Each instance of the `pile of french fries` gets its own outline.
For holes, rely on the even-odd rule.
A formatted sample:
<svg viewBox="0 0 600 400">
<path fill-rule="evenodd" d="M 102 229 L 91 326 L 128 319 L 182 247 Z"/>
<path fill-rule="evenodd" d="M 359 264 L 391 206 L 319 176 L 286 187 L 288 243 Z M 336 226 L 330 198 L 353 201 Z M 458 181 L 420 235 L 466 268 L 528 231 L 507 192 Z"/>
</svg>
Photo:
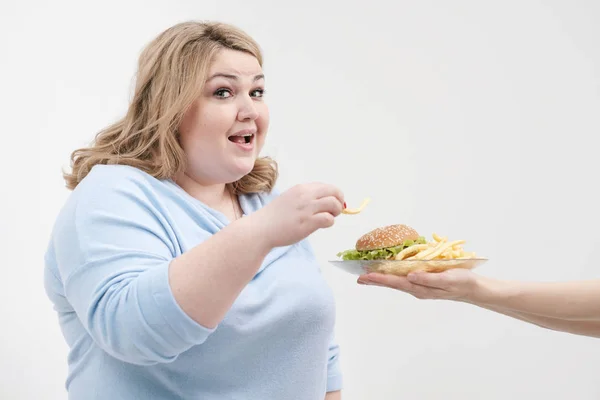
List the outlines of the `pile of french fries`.
<svg viewBox="0 0 600 400">
<path fill-rule="evenodd" d="M 395 257 L 396 260 L 437 260 L 460 259 L 465 259 L 476 258 L 476 254 L 473 252 L 466 252 L 463 247 L 465 240 L 448 241 L 447 237 L 441 237 L 435 233 L 432 234 L 433 240 L 428 242 L 427 244 L 416 244 L 405 249 L 398 253 Z"/>
</svg>

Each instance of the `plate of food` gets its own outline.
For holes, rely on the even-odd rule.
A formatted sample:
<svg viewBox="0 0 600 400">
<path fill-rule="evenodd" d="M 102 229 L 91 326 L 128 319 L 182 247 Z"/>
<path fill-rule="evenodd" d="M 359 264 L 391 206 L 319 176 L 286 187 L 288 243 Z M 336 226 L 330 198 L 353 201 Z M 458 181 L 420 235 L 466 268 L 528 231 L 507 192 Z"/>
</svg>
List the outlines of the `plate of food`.
<svg viewBox="0 0 600 400">
<path fill-rule="evenodd" d="M 395 224 L 380 227 L 367 232 L 358 239 L 354 248 L 339 252 L 336 256 L 340 259 L 328 261 L 333 265 L 353 275 L 361 275 L 366 273 L 373 272 L 405 276 L 412 272 L 422 271 L 427 272 L 441 272 L 451 269 L 458 268 L 473 269 L 488 261 L 487 258 L 478 257 L 474 252 L 467 252 L 463 247 L 466 240 L 450 240 L 433 232 L 431 241 L 427 239 L 410 226 L 403 224 Z"/>
</svg>

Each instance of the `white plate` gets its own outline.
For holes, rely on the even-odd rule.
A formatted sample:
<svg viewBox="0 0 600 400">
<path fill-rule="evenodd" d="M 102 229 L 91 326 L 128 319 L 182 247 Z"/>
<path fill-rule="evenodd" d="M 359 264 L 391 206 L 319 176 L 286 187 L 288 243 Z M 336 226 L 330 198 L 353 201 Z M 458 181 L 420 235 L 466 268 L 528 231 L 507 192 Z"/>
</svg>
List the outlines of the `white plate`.
<svg viewBox="0 0 600 400">
<path fill-rule="evenodd" d="M 395 275 L 404 276 L 411 272 L 419 271 L 432 272 L 442 272 L 447 270 L 456 268 L 473 269 L 489 260 L 485 258 L 471 258 L 469 259 L 448 259 L 426 260 L 333 260 L 328 262 L 348 273 L 355 275 L 360 275 L 372 272 L 386 273 Z"/>
</svg>

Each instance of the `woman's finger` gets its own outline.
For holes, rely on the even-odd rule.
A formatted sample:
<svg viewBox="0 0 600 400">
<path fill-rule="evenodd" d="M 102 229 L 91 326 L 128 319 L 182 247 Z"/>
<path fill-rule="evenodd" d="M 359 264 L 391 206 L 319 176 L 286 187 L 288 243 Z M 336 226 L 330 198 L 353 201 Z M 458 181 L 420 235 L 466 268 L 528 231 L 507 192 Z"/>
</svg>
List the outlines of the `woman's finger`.
<svg viewBox="0 0 600 400">
<path fill-rule="evenodd" d="M 343 205 L 336 197 L 332 196 L 328 196 L 315 200 L 313 203 L 313 214 L 316 214 L 325 212 L 329 213 L 334 216 L 338 216 L 341 213 Z"/>
<path fill-rule="evenodd" d="M 310 220 L 314 224 L 312 229 L 315 230 L 324 228 L 328 228 L 334 225 L 335 221 L 335 217 L 331 214 L 327 212 L 323 212 L 312 216 Z"/>
<path fill-rule="evenodd" d="M 405 277 L 388 274 L 370 273 L 365 275 L 361 275 L 357 282 L 361 284 L 382 286 L 402 291 L 412 295 L 417 298 L 422 299 L 431 299 L 444 298 L 447 293 L 443 290 L 420 285 L 411 282 Z"/>
<path fill-rule="evenodd" d="M 314 190 L 314 195 L 317 200 L 324 197 L 334 197 L 342 204 L 345 202 L 344 195 L 340 188 L 329 184 L 320 183 L 316 183 Z"/>
<path fill-rule="evenodd" d="M 426 298 L 429 296 L 427 292 L 428 288 L 414 284 L 408 281 L 406 277 L 392 275 L 390 274 L 370 273 L 359 277 L 358 283 L 373 285 L 382 286 L 402 291 L 412 295 L 418 298 Z"/>
<path fill-rule="evenodd" d="M 361 275 L 358 280 L 358 283 L 367 284 L 376 284 L 404 291 L 409 291 L 415 286 L 404 277 L 386 274 L 370 273 L 365 275 Z"/>
</svg>

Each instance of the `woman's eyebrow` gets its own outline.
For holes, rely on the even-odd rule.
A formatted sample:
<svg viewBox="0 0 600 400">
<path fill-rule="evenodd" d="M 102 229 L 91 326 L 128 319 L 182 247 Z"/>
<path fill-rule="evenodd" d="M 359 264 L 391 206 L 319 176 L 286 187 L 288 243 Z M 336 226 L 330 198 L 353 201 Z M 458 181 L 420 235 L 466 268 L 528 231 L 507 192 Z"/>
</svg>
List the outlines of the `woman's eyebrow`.
<svg viewBox="0 0 600 400">
<path fill-rule="evenodd" d="M 214 73 L 207 81 L 207 82 L 212 80 L 218 77 L 220 77 L 235 81 L 239 79 L 238 75 L 231 74 L 225 73 Z M 264 74 L 257 74 L 259 75 L 255 75 L 253 81 L 257 81 L 263 79 L 264 79 Z"/>
</svg>

